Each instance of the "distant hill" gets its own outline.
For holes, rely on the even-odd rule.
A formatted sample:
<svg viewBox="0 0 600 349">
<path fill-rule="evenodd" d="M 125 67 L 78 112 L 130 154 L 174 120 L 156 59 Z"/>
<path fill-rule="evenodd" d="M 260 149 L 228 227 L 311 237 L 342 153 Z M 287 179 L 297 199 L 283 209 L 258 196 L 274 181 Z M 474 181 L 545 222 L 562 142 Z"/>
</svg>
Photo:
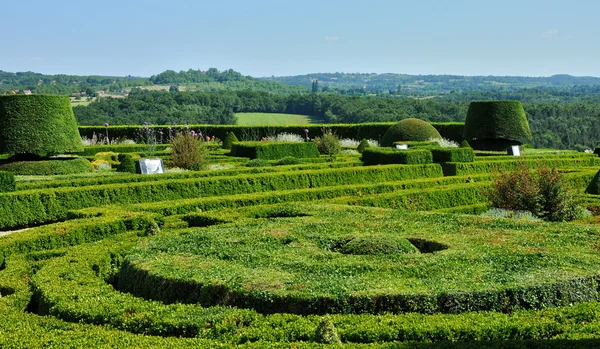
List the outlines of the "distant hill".
<svg viewBox="0 0 600 349">
<path fill-rule="evenodd" d="M 274 81 L 292 85 L 311 87 L 314 80 L 318 80 L 319 89 L 334 89 L 344 90 L 351 89 L 363 89 L 369 92 L 378 93 L 385 91 L 407 91 L 444 92 L 474 90 L 530 88 L 535 87 L 565 87 L 579 85 L 600 85 L 600 77 L 577 77 L 569 75 L 555 75 L 547 77 L 497 76 L 471 76 L 449 75 L 424 75 L 357 73 L 317 73 L 293 76 L 267 77 L 261 79 L 267 81 Z"/>
</svg>

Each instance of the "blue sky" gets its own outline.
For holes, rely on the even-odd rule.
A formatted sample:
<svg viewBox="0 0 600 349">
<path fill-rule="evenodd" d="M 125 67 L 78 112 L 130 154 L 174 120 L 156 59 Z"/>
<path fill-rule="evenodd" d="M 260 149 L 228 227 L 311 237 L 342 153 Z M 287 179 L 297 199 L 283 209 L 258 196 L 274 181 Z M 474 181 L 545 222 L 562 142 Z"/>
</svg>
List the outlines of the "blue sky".
<svg viewBox="0 0 600 349">
<path fill-rule="evenodd" d="M 374 72 L 379 73 L 546 76 L 562 73 L 581 76 L 600 76 L 600 27 L 597 23 L 600 1 L 582 0 L 563 1 L 513 0 L 494 1 L 448 0 L 393 1 L 383 0 L 360 1 L 316 0 L 295 1 L 279 0 L 160 1 L 156 0 L 113 1 L 30 0 L 26 1 L 5 1 L 0 8 L 0 31 L 2 35 L 2 51 L 0 55 L 0 70 L 91 75 L 148 76 L 167 70 L 207 69 L 211 67 L 235 70 L 251 76 L 291 75 L 321 72 Z"/>
</svg>

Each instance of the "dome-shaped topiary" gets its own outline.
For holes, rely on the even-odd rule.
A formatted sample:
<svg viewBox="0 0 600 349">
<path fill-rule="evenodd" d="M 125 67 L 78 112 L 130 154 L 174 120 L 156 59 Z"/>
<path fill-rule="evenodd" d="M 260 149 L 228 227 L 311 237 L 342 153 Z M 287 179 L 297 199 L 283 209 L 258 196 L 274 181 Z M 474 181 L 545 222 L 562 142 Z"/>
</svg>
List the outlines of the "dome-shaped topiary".
<svg viewBox="0 0 600 349">
<path fill-rule="evenodd" d="M 222 148 L 225 149 L 231 149 L 234 142 L 239 142 L 238 138 L 236 136 L 233 132 L 229 132 L 223 142 Z"/>
<path fill-rule="evenodd" d="M 370 148 L 371 146 L 367 140 L 368 139 L 362 139 L 360 143 L 357 148 L 357 150 L 360 154 L 361 153 L 366 149 Z"/>
<path fill-rule="evenodd" d="M 343 254 L 362 255 L 398 254 L 407 253 L 416 253 L 418 252 L 417 248 L 410 243 L 407 239 L 397 237 L 375 236 L 370 236 L 368 237 L 358 237 L 349 241 L 338 250 Z"/>
<path fill-rule="evenodd" d="M 388 129 L 382 138 L 381 145 L 387 147 L 392 146 L 394 142 L 401 141 L 425 141 L 431 138 L 442 138 L 439 132 L 431 125 L 425 121 L 414 118 L 409 118 L 400 121 Z"/>
<path fill-rule="evenodd" d="M 588 186 L 586 190 L 587 193 L 596 195 L 600 194 L 600 171 L 598 171 L 594 177 L 591 182 Z"/>
<path fill-rule="evenodd" d="M 531 137 L 531 133 L 524 109 L 520 101 L 475 101 L 470 103 L 465 123 L 464 133 L 464 137 L 471 145 L 474 149 L 493 150 L 503 150 L 512 145 L 519 145 Z"/>
<path fill-rule="evenodd" d="M 0 153 L 21 154 L 31 154 L 42 156 L 64 153 L 83 152 L 83 147 L 77 124 L 70 103 L 69 97 L 65 96 L 45 95 L 12 95 L 8 96 L 0 96 Z"/>
</svg>

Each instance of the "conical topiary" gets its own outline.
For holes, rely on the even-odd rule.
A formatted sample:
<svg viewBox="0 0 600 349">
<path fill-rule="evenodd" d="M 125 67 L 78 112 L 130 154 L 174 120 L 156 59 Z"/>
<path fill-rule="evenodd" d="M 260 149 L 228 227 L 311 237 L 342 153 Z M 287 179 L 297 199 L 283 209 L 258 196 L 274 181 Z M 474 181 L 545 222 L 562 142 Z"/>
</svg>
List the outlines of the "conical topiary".
<svg viewBox="0 0 600 349">
<path fill-rule="evenodd" d="M 364 150 L 365 149 L 372 147 L 366 139 L 362 139 L 360 143 L 357 148 L 357 151 L 360 153 L 362 153 Z"/>
<path fill-rule="evenodd" d="M 321 320 L 316 330 L 315 335 L 315 339 L 318 343 L 327 344 L 342 344 L 332 320 L 329 316 L 324 316 Z"/>
<path fill-rule="evenodd" d="M 426 121 L 414 118 L 409 118 L 400 121 L 388 129 L 381 139 L 381 146 L 388 147 L 392 147 L 394 142 L 403 141 L 426 141 L 431 138 L 442 138 L 439 132 L 431 125 Z"/>
<path fill-rule="evenodd" d="M 83 152 L 83 147 L 77 125 L 68 96 L 48 95 L 9 95 L 0 97 L 0 153 L 19 154 L 30 154 L 43 157 L 51 155 L 64 153 Z"/>
<path fill-rule="evenodd" d="M 467 140 L 463 140 L 460 144 L 460 148 L 471 148 L 471 147 L 468 141 Z"/>
<path fill-rule="evenodd" d="M 117 166 L 116 171 L 119 172 L 123 172 L 136 173 L 136 169 L 135 162 L 130 154 L 124 153 L 120 153 L 118 156 L 118 161 L 121 163 Z"/>
<path fill-rule="evenodd" d="M 600 171 L 598 171 L 594 177 L 591 182 L 588 186 L 586 190 L 587 193 L 596 195 L 600 194 Z"/>
<path fill-rule="evenodd" d="M 236 136 L 233 132 L 229 132 L 223 142 L 222 148 L 225 149 L 231 149 L 234 142 L 239 142 L 239 141 Z"/>
</svg>

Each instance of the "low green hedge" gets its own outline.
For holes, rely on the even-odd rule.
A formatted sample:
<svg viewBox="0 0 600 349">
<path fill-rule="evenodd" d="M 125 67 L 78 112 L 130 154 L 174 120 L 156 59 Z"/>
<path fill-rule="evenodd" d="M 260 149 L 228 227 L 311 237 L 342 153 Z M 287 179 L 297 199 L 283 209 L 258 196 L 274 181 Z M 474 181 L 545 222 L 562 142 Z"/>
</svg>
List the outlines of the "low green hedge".
<svg viewBox="0 0 600 349">
<path fill-rule="evenodd" d="M 416 148 L 430 148 L 428 149 L 440 147 L 438 146 L 440 145 L 436 142 L 420 141 L 397 141 L 399 142 L 394 142 L 392 146 L 394 147 L 397 145 L 408 145 L 409 149 Z"/>
<path fill-rule="evenodd" d="M 483 173 L 490 173 L 496 171 L 511 171 L 516 169 L 523 164 L 529 168 L 535 169 L 542 166 L 562 168 L 563 167 L 591 167 L 600 165 L 600 161 L 597 157 L 577 158 L 573 159 L 563 158 L 542 158 L 529 160 L 526 158 L 517 158 L 513 160 L 491 161 L 477 161 L 470 163 L 441 163 L 445 176 L 463 175 Z"/>
<path fill-rule="evenodd" d="M 16 183 L 14 173 L 10 172 L 2 171 L 0 171 L 0 193 L 3 192 L 8 192 L 15 191 L 16 189 Z"/>
<path fill-rule="evenodd" d="M 134 144 L 130 145 L 97 145 L 85 146 L 83 153 L 80 154 L 83 156 L 92 156 L 98 153 L 103 152 L 128 153 L 132 153 L 137 152 L 142 153 L 147 150 L 148 146 L 143 144 Z M 167 145 L 156 145 L 155 151 L 165 151 L 169 147 L 168 143 Z"/>
<path fill-rule="evenodd" d="M 321 156 L 315 142 L 303 142 L 297 143 L 289 142 L 238 142 L 232 144 L 231 151 L 231 156 L 242 157 L 246 157 L 252 159 L 277 160 L 289 156 L 300 158 L 317 158 Z"/>
<path fill-rule="evenodd" d="M 473 162 L 475 158 L 474 150 L 470 148 L 436 148 L 431 150 L 434 162 Z"/>
<path fill-rule="evenodd" d="M 61 159 L 57 159 L 36 161 L 21 161 L 4 163 L 0 165 L 0 171 L 10 171 L 17 175 L 58 175 L 80 173 L 90 172 L 94 170 L 94 168 L 88 160 L 84 158 L 65 158 Z"/>
<path fill-rule="evenodd" d="M 378 148 L 373 147 L 364 150 L 361 159 L 365 165 L 394 164 L 427 164 L 432 162 L 432 155 L 431 151 L 427 149 L 401 150 L 390 148 L 376 147 Z"/>
<path fill-rule="evenodd" d="M 134 183 L 23 191 L 0 194 L 0 227 L 20 226 L 62 219 L 69 210 L 103 205 L 137 203 L 170 200 L 197 197 L 226 195 L 279 190 L 308 188 L 363 183 L 374 183 L 414 178 L 434 177 L 441 176 L 441 167 L 432 164 L 417 166 L 390 166 L 373 168 L 359 167 L 252 175 L 227 176 L 216 178 L 194 178 L 177 180 Z"/>
</svg>

